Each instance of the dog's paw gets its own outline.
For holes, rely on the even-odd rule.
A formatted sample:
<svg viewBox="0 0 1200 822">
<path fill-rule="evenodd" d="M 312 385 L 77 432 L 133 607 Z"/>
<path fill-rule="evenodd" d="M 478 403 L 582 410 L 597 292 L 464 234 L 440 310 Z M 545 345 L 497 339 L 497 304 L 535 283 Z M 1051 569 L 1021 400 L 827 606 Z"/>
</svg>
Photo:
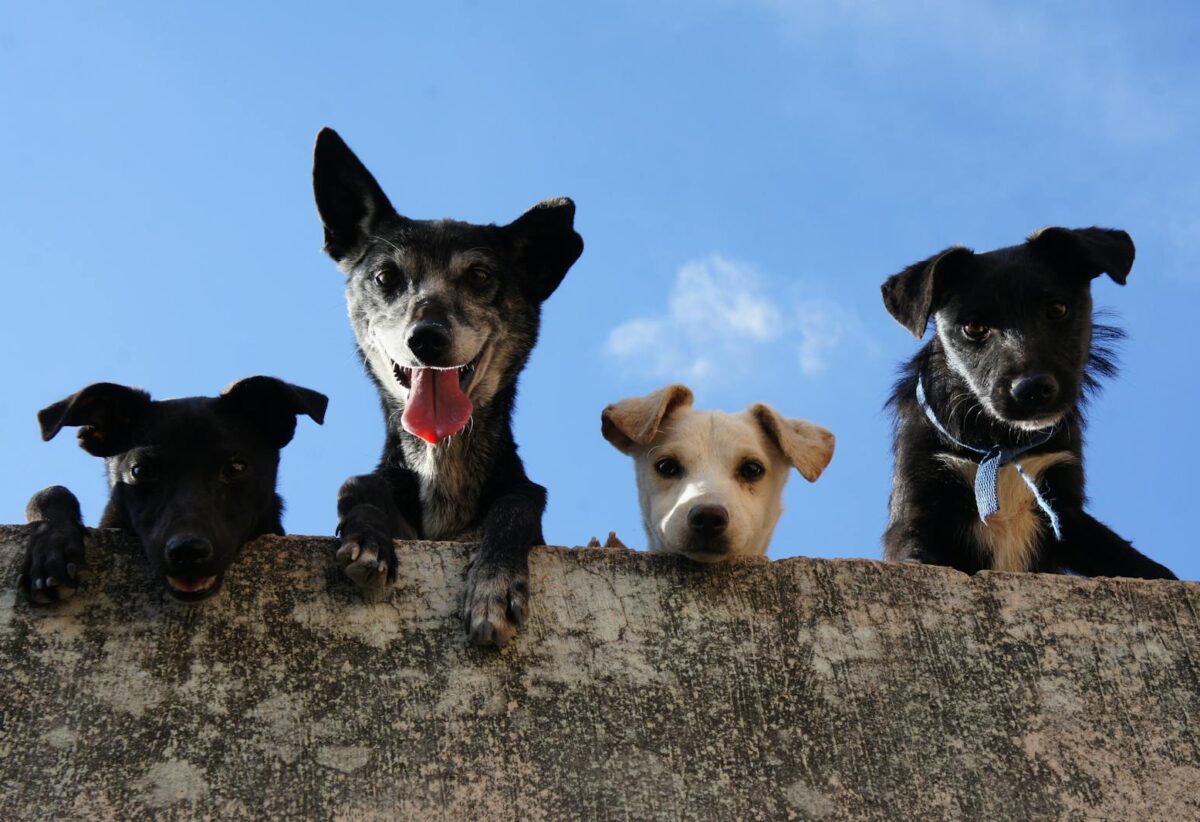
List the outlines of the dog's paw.
<svg viewBox="0 0 1200 822">
<path fill-rule="evenodd" d="M 364 598 L 375 601 L 386 598 L 395 579 L 397 561 L 393 539 L 385 529 L 351 516 L 338 527 L 342 542 L 335 555 L 344 572 L 362 591 Z"/>
<path fill-rule="evenodd" d="M 517 569 L 501 567 L 477 559 L 471 563 L 467 578 L 461 614 L 469 640 L 474 644 L 484 646 L 503 647 L 513 638 L 526 621 L 529 605 L 529 576 L 527 567 Z"/>
<path fill-rule="evenodd" d="M 43 520 L 31 523 L 18 584 L 33 603 L 48 604 L 69 599 L 77 593 L 81 577 L 86 570 L 83 530 L 75 524 Z"/>
</svg>

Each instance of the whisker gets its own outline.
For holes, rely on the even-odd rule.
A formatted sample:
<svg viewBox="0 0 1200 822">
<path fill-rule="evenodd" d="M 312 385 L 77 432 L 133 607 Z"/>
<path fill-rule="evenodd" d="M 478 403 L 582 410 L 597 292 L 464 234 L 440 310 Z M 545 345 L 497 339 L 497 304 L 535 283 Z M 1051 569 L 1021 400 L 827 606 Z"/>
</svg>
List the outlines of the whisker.
<svg viewBox="0 0 1200 822">
<path fill-rule="evenodd" d="M 403 253 L 403 249 L 384 237 L 376 235 L 368 235 L 368 239 L 374 240 L 382 243 L 390 247 L 398 253 Z"/>
<path fill-rule="evenodd" d="M 963 403 L 974 399 L 974 395 L 969 392 L 961 392 L 952 397 L 950 403 L 950 408 L 947 415 L 947 421 L 952 423 L 955 415 L 960 407 L 962 407 Z"/>
</svg>

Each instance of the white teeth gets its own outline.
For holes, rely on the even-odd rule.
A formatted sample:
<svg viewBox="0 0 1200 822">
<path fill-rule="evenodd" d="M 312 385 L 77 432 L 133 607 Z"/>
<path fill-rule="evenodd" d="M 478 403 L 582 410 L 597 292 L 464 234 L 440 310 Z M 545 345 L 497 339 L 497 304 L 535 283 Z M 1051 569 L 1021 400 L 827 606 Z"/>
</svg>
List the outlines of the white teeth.
<svg viewBox="0 0 1200 822">
<path fill-rule="evenodd" d="M 482 350 L 474 360 L 466 365 L 442 369 L 436 367 L 432 370 L 456 370 L 461 381 L 468 381 L 473 378 L 483 354 Z M 402 366 L 393 360 L 391 361 L 393 377 L 405 388 L 410 388 L 414 368 Z"/>
<path fill-rule="evenodd" d="M 405 388 L 410 387 L 411 379 L 411 373 L 412 369 L 401 366 L 393 361 L 392 364 L 393 375 L 398 382 Z"/>
</svg>

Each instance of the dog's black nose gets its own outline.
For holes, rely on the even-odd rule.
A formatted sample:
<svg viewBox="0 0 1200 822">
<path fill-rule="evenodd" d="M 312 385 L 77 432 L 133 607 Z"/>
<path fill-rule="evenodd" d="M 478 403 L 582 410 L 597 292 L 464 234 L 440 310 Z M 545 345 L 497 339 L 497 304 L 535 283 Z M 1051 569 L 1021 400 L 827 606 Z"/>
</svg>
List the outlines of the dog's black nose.
<svg viewBox="0 0 1200 822">
<path fill-rule="evenodd" d="M 166 558 L 172 565 L 179 566 L 200 564 L 209 560 L 213 554 L 213 546 L 207 539 L 191 535 L 172 537 L 166 544 L 165 553 Z"/>
<path fill-rule="evenodd" d="M 1040 407 L 1050 404 L 1058 395 L 1058 381 L 1052 376 L 1046 373 L 1018 378 L 1012 382 L 1011 393 L 1014 399 L 1022 405 L 1032 407 Z"/>
<path fill-rule="evenodd" d="M 446 353 L 450 346 L 450 335 L 446 326 L 440 323 L 431 321 L 421 321 L 413 325 L 408 337 L 408 345 L 413 354 L 423 362 L 429 363 L 436 360 Z"/>
<path fill-rule="evenodd" d="M 728 524 L 728 512 L 723 506 L 715 505 L 699 505 L 694 507 L 689 511 L 687 520 L 690 528 L 694 531 L 707 536 L 715 536 L 724 532 Z"/>
</svg>

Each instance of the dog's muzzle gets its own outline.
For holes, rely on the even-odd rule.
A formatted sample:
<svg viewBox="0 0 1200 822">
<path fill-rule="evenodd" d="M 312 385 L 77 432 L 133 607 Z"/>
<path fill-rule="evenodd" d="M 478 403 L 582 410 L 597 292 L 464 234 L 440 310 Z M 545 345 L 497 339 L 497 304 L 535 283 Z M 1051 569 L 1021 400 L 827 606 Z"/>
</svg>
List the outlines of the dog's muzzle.
<svg viewBox="0 0 1200 822">
<path fill-rule="evenodd" d="M 448 365 L 445 358 L 451 346 L 451 337 L 448 329 L 444 323 L 425 320 L 413 324 L 408 334 L 407 343 L 409 349 L 420 362 L 428 366 L 441 368 Z"/>
<path fill-rule="evenodd" d="M 692 507 L 687 513 L 688 535 L 686 550 L 691 554 L 718 556 L 728 553 L 729 545 L 725 533 L 729 524 L 729 512 L 724 506 L 713 504 L 699 504 Z"/>
</svg>

